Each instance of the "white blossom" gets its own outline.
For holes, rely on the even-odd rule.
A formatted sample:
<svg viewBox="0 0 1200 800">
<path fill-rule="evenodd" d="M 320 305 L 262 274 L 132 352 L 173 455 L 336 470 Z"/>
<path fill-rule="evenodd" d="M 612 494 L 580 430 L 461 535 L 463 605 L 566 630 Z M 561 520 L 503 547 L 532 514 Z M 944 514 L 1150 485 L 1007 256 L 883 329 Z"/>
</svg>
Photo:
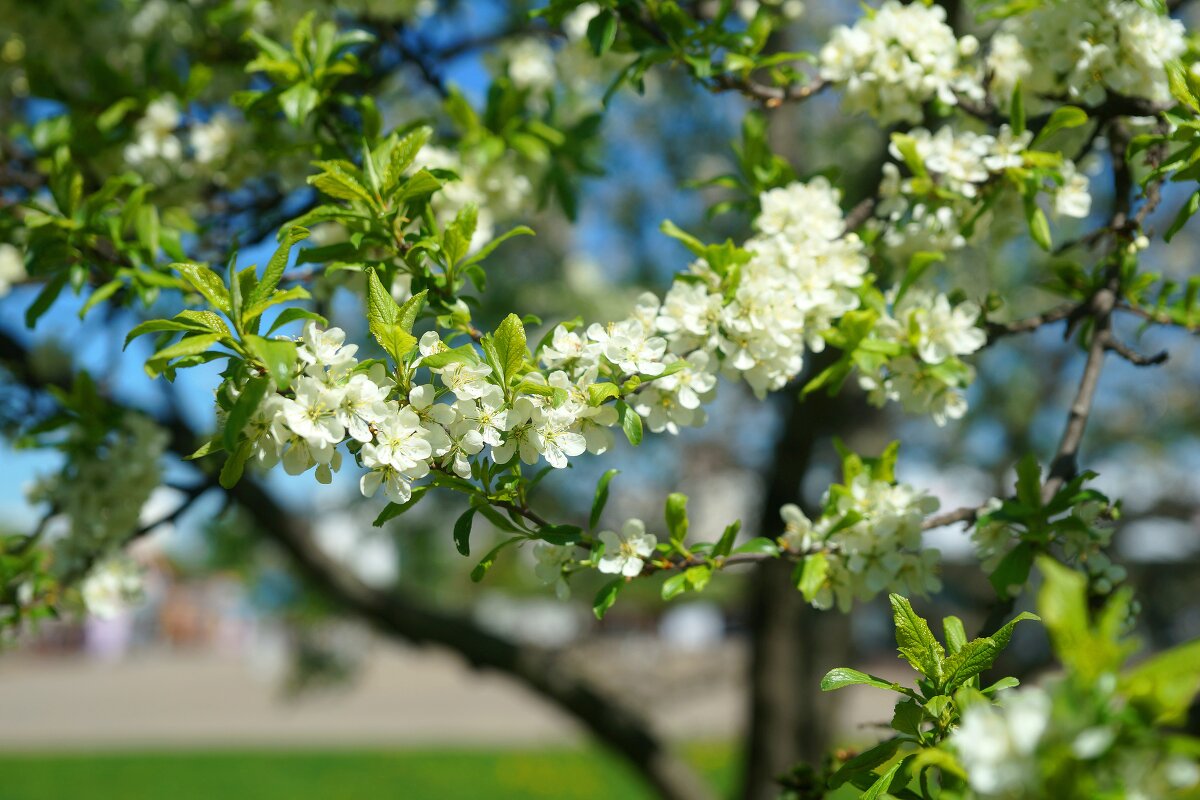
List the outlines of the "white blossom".
<svg viewBox="0 0 1200 800">
<path fill-rule="evenodd" d="M 625 522 L 619 534 L 609 530 L 600 532 L 599 539 L 604 546 L 604 552 L 598 563 L 599 572 L 610 574 L 618 574 L 627 577 L 637 576 L 642 570 L 646 560 L 654 553 L 657 540 L 655 535 L 647 533 L 643 522 L 638 519 L 630 519 Z"/>
</svg>

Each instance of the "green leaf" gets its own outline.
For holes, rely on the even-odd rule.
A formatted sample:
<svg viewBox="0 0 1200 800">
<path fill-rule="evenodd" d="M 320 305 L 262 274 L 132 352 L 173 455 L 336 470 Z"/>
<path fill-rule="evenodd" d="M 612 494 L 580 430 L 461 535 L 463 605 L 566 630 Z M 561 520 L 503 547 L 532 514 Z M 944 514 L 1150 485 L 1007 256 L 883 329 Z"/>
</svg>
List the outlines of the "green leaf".
<svg viewBox="0 0 1200 800">
<path fill-rule="evenodd" d="M 991 685 L 981 690 L 984 695 L 991 697 L 1000 691 L 1010 688 L 1013 688 L 1020 685 L 1020 681 L 1014 677 L 1008 676 L 1000 679 Z"/>
<path fill-rule="evenodd" d="M 175 318 L 169 320 L 165 319 L 151 320 L 141 323 L 133 328 L 127 336 L 124 343 L 125 348 L 135 339 L 147 334 L 171 331 L 197 332 L 204 333 L 211 332 L 210 328 L 199 323 L 184 319 Z"/>
<path fill-rule="evenodd" d="M 519 316 L 510 313 L 501 323 L 495 331 L 493 338 L 499 365 L 502 371 L 501 380 L 506 386 L 511 379 L 519 374 L 527 356 L 527 345 L 524 327 Z"/>
<path fill-rule="evenodd" d="M 1089 118 L 1086 111 L 1078 107 L 1068 105 L 1060 106 L 1054 110 L 1031 144 L 1031 148 L 1034 148 L 1044 140 L 1061 130 L 1075 128 L 1086 124 Z"/>
<path fill-rule="evenodd" d="M 1032 565 L 1035 551 L 1033 543 L 1028 542 L 1021 542 L 1004 556 L 995 569 L 989 576 L 989 581 L 999 597 L 1011 597 L 1009 587 L 1021 587 L 1027 582 Z"/>
<path fill-rule="evenodd" d="M 389 191 L 395 188 L 402 178 L 405 171 L 411 166 L 420 150 L 425 146 L 432 134 L 432 129 L 426 126 L 422 126 L 413 130 L 397 142 L 392 149 L 387 169 L 384 178 L 385 188 Z"/>
<path fill-rule="evenodd" d="M 900 774 L 902 770 L 906 770 L 907 765 L 914 756 L 910 755 L 894 764 L 884 773 L 860 796 L 860 800 L 875 800 L 888 794 L 895 782 L 903 783 L 903 779 Z"/>
<path fill-rule="evenodd" d="M 420 312 L 424 306 L 428 291 L 422 290 L 401 304 L 396 322 L 405 332 L 411 333 Z"/>
<path fill-rule="evenodd" d="M 279 283 L 288 263 L 291 250 L 296 243 L 309 237 L 309 231 L 302 227 L 290 227 L 286 232 L 268 263 L 260 280 L 246 298 L 246 308 L 252 308 L 272 295 Z"/>
<path fill-rule="evenodd" d="M 1036 615 L 1025 612 L 1016 617 L 991 636 L 973 640 L 964 644 L 960 650 L 945 661 L 945 679 L 943 685 L 947 691 L 952 691 L 992 666 L 996 659 L 1008 644 L 1017 623 L 1024 620 L 1039 620 Z"/>
<path fill-rule="evenodd" d="M 469 541 L 474 517 L 476 512 L 475 508 L 471 507 L 458 517 L 454 525 L 453 532 L 453 540 L 456 548 L 461 555 L 466 556 L 470 555 L 470 545 Z"/>
<path fill-rule="evenodd" d="M 1200 189 L 1192 194 L 1182 206 L 1171 224 L 1164 234 L 1164 241 L 1169 243 L 1172 239 L 1200 209 Z"/>
<path fill-rule="evenodd" d="M 944 618 L 943 623 L 944 635 L 948 652 L 951 654 L 957 653 L 968 641 L 963 623 L 957 616 L 949 616 Z"/>
<path fill-rule="evenodd" d="M 925 711 L 917 701 L 909 699 L 897 704 L 894 710 L 891 726 L 894 730 L 919 738 L 921 737 L 921 728 L 925 718 Z"/>
<path fill-rule="evenodd" d="M 739 546 L 731 552 L 734 554 L 760 554 L 778 556 L 779 552 L 779 546 L 773 541 L 765 537 L 756 537 Z"/>
<path fill-rule="evenodd" d="M 279 96 L 280 106 L 288 120 L 295 126 L 299 127 L 318 105 L 320 98 L 318 91 L 310 83 L 298 83 L 283 91 Z"/>
<path fill-rule="evenodd" d="M 241 478 L 244 471 L 245 464 L 252 452 L 253 446 L 249 440 L 243 440 L 234 451 L 230 453 L 223 465 L 219 477 L 219 483 L 224 489 L 229 489 L 236 485 Z"/>
<path fill-rule="evenodd" d="M 1052 239 L 1048 221 L 1045 212 L 1037 204 L 1031 194 L 1025 204 L 1026 217 L 1031 237 L 1040 248 L 1048 252 L 1052 249 Z"/>
<path fill-rule="evenodd" d="M 624 400 L 616 400 L 616 407 L 620 423 L 628 441 L 635 446 L 641 443 L 643 436 L 643 427 L 641 418 Z"/>
<path fill-rule="evenodd" d="M 604 585 L 596 594 L 593 603 L 593 611 L 597 619 L 602 619 L 615 602 L 618 594 L 626 582 L 624 578 L 617 578 Z"/>
<path fill-rule="evenodd" d="M 720 538 L 713 548 L 712 552 L 713 558 L 719 558 L 727 556 L 730 553 L 737 536 L 741 528 L 740 520 L 736 520 L 727 526 Z"/>
<path fill-rule="evenodd" d="M 374 527 L 381 527 L 387 522 L 401 515 L 418 502 L 426 494 L 430 487 L 425 485 L 413 487 L 410 498 L 403 503 L 399 504 L 389 502 L 372 523 Z"/>
<path fill-rule="evenodd" d="M 593 54 L 598 57 L 604 55 L 611 47 L 615 39 L 618 28 L 618 20 L 616 14 L 611 10 L 605 9 L 591 19 L 588 24 L 586 31 L 586 37 L 591 47 Z"/>
<path fill-rule="evenodd" d="M 328 325 L 328 320 L 324 317 L 317 313 L 304 308 L 292 307 L 283 310 L 274 321 L 271 325 L 267 333 L 269 335 L 281 327 L 299 320 L 311 320 L 316 322 L 323 326 Z"/>
<path fill-rule="evenodd" d="M 479 363 L 479 355 L 469 343 L 456 348 L 449 349 L 421 357 L 421 364 L 432 369 L 440 369 L 455 363 L 459 363 L 472 365 Z"/>
<path fill-rule="evenodd" d="M 1200 638 L 1157 654 L 1121 675 L 1122 692 L 1132 704 L 1144 710 L 1155 725 L 1180 725 L 1186 720 L 1189 707 L 1200 688 Z"/>
<path fill-rule="evenodd" d="M 589 518 L 589 530 L 594 530 L 598 524 L 609 497 L 609 485 L 612 479 L 620 472 L 616 469 L 608 469 L 598 480 Z"/>
<path fill-rule="evenodd" d="M 689 583 L 686 574 L 682 573 L 668 577 L 661 586 L 661 597 L 664 601 L 668 601 L 681 594 L 685 593 L 689 587 Z"/>
<path fill-rule="evenodd" d="M 866 685 L 892 691 L 900 691 L 899 684 L 850 668 L 841 667 L 830 670 L 822 679 L 820 683 L 820 689 L 825 692 L 838 690 L 847 686 L 858 685 Z"/>
<path fill-rule="evenodd" d="M 665 508 L 665 518 L 671 542 L 675 544 L 682 544 L 686 537 L 689 525 L 687 510 L 688 497 L 681 493 L 670 493 L 666 501 Z"/>
<path fill-rule="evenodd" d="M 829 565 L 828 560 L 824 552 L 819 552 L 806 556 L 803 560 L 797 585 L 805 600 L 811 603 L 825 584 L 829 573 Z"/>
<path fill-rule="evenodd" d="M 836 789 L 858 775 L 869 772 L 890 760 L 897 752 L 901 743 L 899 739 L 893 738 L 884 741 L 866 750 L 849 760 L 829 778 L 829 789 Z"/>
<path fill-rule="evenodd" d="M 270 380 L 265 377 L 255 377 L 247 381 L 227 417 L 223 433 L 223 442 L 226 450 L 233 452 L 241 434 L 250 419 L 258 408 L 270 387 Z"/>
<path fill-rule="evenodd" d="M 471 572 L 470 577 L 473 582 L 480 582 L 494 564 L 497 555 L 505 548 L 519 541 L 525 541 L 525 536 L 519 535 L 503 541 L 490 550 Z"/>
<path fill-rule="evenodd" d="M 116 293 L 125 284 L 119 279 L 113 279 L 98 287 L 92 291 L 84 305 L 79 310 L 78 315 L 80 319 L 85 318 L 87 313 L 98 304 L 106 300 Z"/>
<path fill-rule="evenodd" d="M 297 349 L 296 342 L 278 339 L 268 339 L 254 335 L 246 335 L 244 339 L 245 344 L 252 355 L 265 366 L 268 375 L 281 390 L 286 390 L 290 385 L 297 362 Z"/>
<path fill-rule="evenodd" d="M 174 359 L 201 354 L 223 337 L 217 334 L 196 334 L 185 338 L 176 343 L 161 350 L 152 355 L 146 362 L 146 370 L 153 376 L 157 376 L 168 363 Z"/>
<path fill-rule="evenodd" d="M 55 274 L 44 286 L 26 310 L 25 315 L 25 323 L 28 328 L 33 328 L 38 320 L 52 305 L 68 282 L 70 270 L 64 269 Z"/>
<path fill-rule="evenodd" d="M 400 364 L 417 345 L 417 339 L 405 329 L 401 323 L 401 309 L 392 296 L 383 286 L 375 269 L 368 269 L 368 278 L 367 316 L 370 330 L 374 338 L 395 363 Z"/>
<path fill-rule="evenodd" d="M 1013 133 L 1018 136 L 1025 132 L 1026 128 L 1026 117 L 1023 102 L 1023 97 L 1022 86 L 1018 79 L 1011 97 L 1010 116 L 1010 122 Z"/>
<path fill-rule="evenodd" d="M 922 251 L 913 254 L 909 261 L 905 274 L 897 291 L 894 303 L 898 305 L 908 290 L 934 263 L 942 262 L 946 259 L 944 253 L 933 251 Z"/>
<path fill-rule="evenodd" d="M 1032 509 L 1040 508 L 1042 504 L 1041 495 L 1041 469 L 1035 455 L 1028 453 L 1016 465 L 1017 480 L 1016 487 L 1017 500 Z"/>
<path fill-rule="evenodd" d="M 172 269 L 180 273 L 186 281 L 216 309 L 224 313 L 229 314 L 231 310 L 231 304 L 229 292 L 219 275 L 206 266 L 190 262 L 178 262 L 170 265 Z"/>
<path fill-rule="evenodd" d="M 511 229 L 480 248 L 475 254 L 471 256 L 459 265 L 463 269 L 483 261 L 501 244 L 511 238 L 521 235 L 535 235 L 533 229 L 522 225 Z"/>
<path fill-rule="evenodd" d="M 910 665 L 928 678 L 940 682 L 942 677 L 945 654 L 942 646 L 933 635 L 927 622 L 915 612 L 907 599 L 893 592 L 888 598 L 892 606 L 898 649 L 901 655 Z"/>
</svg>

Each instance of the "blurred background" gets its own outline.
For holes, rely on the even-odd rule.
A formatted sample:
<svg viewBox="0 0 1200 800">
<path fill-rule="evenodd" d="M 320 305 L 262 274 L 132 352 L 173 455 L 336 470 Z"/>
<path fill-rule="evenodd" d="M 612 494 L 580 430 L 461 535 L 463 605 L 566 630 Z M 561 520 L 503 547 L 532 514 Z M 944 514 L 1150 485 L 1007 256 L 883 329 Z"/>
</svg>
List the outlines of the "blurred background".
<svg viewBox="0 0 1200 800">
<path fill-rule="evenodd" d="M 146 531 L 129 551 L 147 570 L 145 602 L 110 619 L 46 620 L 0 652 L 0 797 L 353 797 L 653 797 L 626 762 L 597 744 L 560 705 L 501 671 L 473 668 L 460 649 L 410 640 L 347 608 L 261 529 L 253 513 L 216 490 L 185 507 L 185 491 L 164 484 L 139 512 Z M 239 132 L 217 166 L 143 165 L 147 178 L 204 221 L 192 245 L 197 254 L 227 252 L 236 233 L 242 246 L 238 264 L 262 263 L 274 248 L 274 228 L 308 201 L 303 160 L 269 173 L 255 143 L 277 137 L 214 100 L 243 85 L 246 55 L 235 32 L 250 24 L 282 40 L 303 11 L 397 37 L 371 53 L 379 78 L 368 87 L 391 125 L 427 118 L 458 142 L 442 108 L 448 86 L 482 109 L 499 84 L 526 88 L 546 76 L 565 85 L 553 112 L 569 123 L 601 115 L 579 150 L 530 165 L 519 151 L 496 193 L 531 179 L 496 229 L 527 222 L 539 233 L 499 249 L 477 319 L 492 324 L 513 308 L 554 322 L 620 318 L 644 289 L 661 291 L 688 260 L 687 251 L 657 230 L 665 218 L 709 241 L 745 237 L 749 219 L 737 210 L 705 218 L 724 194 L 688 185 L 732 170 L 747 101 L 699 88 L 680 70 L 651 70 L 641 96 L 624 88 L 604 108 L 599 99 L 622 64 L 619 53 L 594 60 L 576 34 L 529 22 L 523 2 L 163 0 L 0 0 L 0 123 L 48 135 L 69 108 L 106 108 L 122 96 L 150 97 L 175 88 L 198 63 L 212 74 L 184 114 L 197 123 L 226 113 Z M 777 752 L 817 760 L 826 747 L 870 742 L 890 719 L 890 701 L 868 689 L 821 697 L 816 686 L 826 670 L 842 664 L 907 681 L 891 646 L 890 613 L 877 601 L 845 615 L 808 609 L 778 565 L 719 575 L 703 594 L 664 604 L 653 580 L 633 585 L 602 623 L 592 617 L 586 581 L 564 603 L 536 579 L 526 551 L 503 560 L 476 586 L 447 534 L 462 508 L 442 496 L 379 528 L 371 525 L 383 503 L 364 500 L 349 467 L 327 488 L 274 471 L 264 482 L 269 500 L 306 522 L 318 550 L 364 586 L 402 591 L 459 622 L 530 652 L 554 654 L 552 673 L 574 676 L 636 711 L 724 795 L 769 796 L 755 762 Z M 778 506 L 788 501 L 814 508 L 840 468 L 832 437 L 870 455 L 900 437 L 899 479 L 931 492 L 947 510 L 1009 493 L 1019 456 L 1052 454 L 1083 358 L 1058 325 L 983 352 L 967 418 L 944 429 L 894 410 L 872 410 L 855 390 L 801 401 L 793 390 L 759 402 L 744 387 L 723 384 L 707 426 L 578 462 L 540 484 L 537 504 L 566 519 L 580 518 L 604 469 L 617 467 L 605 521 L 657 519 L 668 491 L 689 494 L 693 530 L 717 531 L 739 518 L 746 537 L 779 533 Z M 1124 332 L 1146 352 L 1168 348 L 1171 361 L 1155 370 L 1110 363 L 1082 457 L 1104 491 L 1125 504 L 1112 546 L 1141 602 L 1140 633 L 1155 648 L 1200 636 L 1198 352 L 1187 334 Z M 65 296 L 28 332 L 20 320 L 39 288 L 19 280 L 0 293 L 0 330 L 46 375 L 73 361 L 122 402 L 211 431 L 216 368 L 190 369 L 173 384 L 149 381 L 140 367 L 148 349 L 121 344 L 140 316 L 128 308 L 78 315 L 85 298 Z M 845 118 L 831 93 L 771 112 L 770 143 L 802 175 L 835 167 L 847 185 L 846 208 L 874 190 L 887 134 L 863 118 Z M 58 453 L 19 446 L 32 401 L 10 364 L 0 389 L 0 528 L 16 534 L 39 526 L 46 511 L 27 499 L 28 487 L 59 469 Z M 1020 312 L 1052 305 L 1051 295 L 1030 289 L 1045 259 L 1005 243 L 1001 232 L 952 256 L 971 294 L 998 293 Z M 944 558 L 944 592 L 917 605 L 927 617 L 958 613 L 977 631 L 993 598 L 965 531 L 954 526 L 928 534 Z M 832 26 L 858 16 L 854 3 L 791 1 L 773 48 L 794 50 L 817 47 Z M 338 279 L 317 286 L 318 303 L 358 341 L 365 337 L 354 284 Z M 1155 269 L 1184 280 L 1195 272 L 1195 225 L 1147 254 Z M 1020 631 L 1004 668 L 1032 681 L 1049 659 L 1043 633 Z M 1091 161 L 1096 220 L 1107 215 L 1107 164 Z M 97 166 L 122 158 L 120 143 L 80 153 Z M 549 114 L 537 91 L 522 91 L 523 114 Z M 168 455 L 167 484 L 186 486 L 187 469 Z M 1187 195 L 1168 192 L 1159 215 L 1168 222 Z M 947 2 L 952 16 L 970 29 L 967 11 Z M 485 552 L 485 522 L 478 522 L 474 547 Z"/>
</svg>

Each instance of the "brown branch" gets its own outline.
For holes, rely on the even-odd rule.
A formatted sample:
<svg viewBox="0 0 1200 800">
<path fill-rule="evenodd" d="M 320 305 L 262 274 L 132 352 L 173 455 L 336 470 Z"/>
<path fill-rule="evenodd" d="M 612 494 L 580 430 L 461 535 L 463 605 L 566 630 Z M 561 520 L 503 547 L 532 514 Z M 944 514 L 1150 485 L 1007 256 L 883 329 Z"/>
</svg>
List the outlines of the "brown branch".
<svg viewBox="0 0 1200 800">
<path fill-rule="evenodd" d="M 1087 359 L 1078 389 L 1069 410 L 1067 422 L 1059 446 L 1051 463 L 1047 481 L 1043 487 L 1043 498 L 1046 502 L 1053 497 L 1064 482 L 1076 474 L 1078 453 L 1091 411 L 1103 366 L 1105 356 L 1111 345 L 1111 316 L 1115 301 L 1115 295 L 1112 289 L 1106 288 L 1097 292 L 1090 303 L 1090 310 L 1094 323 Z"/>
<path fill-rule="evenodd" d="M 1152 355 L 1145 355 L 1138 352 L 1111 334 L 1106 345 L 1108 350 L 1115 353 L 1133 365 L 1141 367 L 1160 365 L 1168 360 L 1169 354 L 1165 349 Z"/>
<path fill-rule="evenodd" d="M 1036 315 L 1008 322 L 987 322 L 985 326 L 989 343 L 1002 337 L 1035 331 L 1044 326 L 1069 319 L 1078 313 L 1080 306 L 1075 303 L 1066 303 Z"/>
</svg>

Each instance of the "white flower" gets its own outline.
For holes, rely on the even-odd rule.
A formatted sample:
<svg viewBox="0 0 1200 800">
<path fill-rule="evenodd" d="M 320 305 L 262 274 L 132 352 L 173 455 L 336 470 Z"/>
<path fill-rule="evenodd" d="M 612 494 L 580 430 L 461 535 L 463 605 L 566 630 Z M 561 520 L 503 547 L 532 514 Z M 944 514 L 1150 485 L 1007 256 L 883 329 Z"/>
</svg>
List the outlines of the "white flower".
<svg viewBox="0 0 1200 800">
<path fill-rule="evenodd" d="M 497 465 L 509 462 L 518 453 L 522 461 L 530 466 L 537 463 L 544 445 L 539 428 L 543 422 L 543 412 L 527 396 L 521 396 L 514 401 L 507 415 L 508 426 L 503 443 L 492 448 L 492 456 Z"/>
<path fill-rule="evenodd" d="M 554 51 L 540 39 L 526 37 L 519 40 L 507 48 L 508 68 L 509 77 L 517 88 L 535 91 L 545 91 L 554 87 L 557 77 L 554 62 Z"/>
<path fill-rule="evenodd" d="M 876 12 L 860 19 L 853 27 L 840 26 L 833 31 L 827 44 L 820 51 L 821 77 L 844 86 L 846 108 L 852 111 L 865 111 L 877 117 L 884 124 L 902 120 L 917 122 L 922 118 L 922 105 L 935 98 L 949 105 L 956 104 L 959 93 L 977 100 L 983 95 L 975 71 L 964 59 L 975 52 L 979 43 L 972 37 L 957 39 L 945 19 L 945 11 L 941 6 L 919 3 L 903 4 L 895 0 L 886 0 Z"/>
<path fill-rule="evenodd" d="M 1122 0 L 1043 0 L 1026 13 L 1008 18 L 994 38 L 987 64 L 993 76 L 991 89 L 1001 103 L 1006 105 L 1018 80 L 1034 108 L 1042 106 L 1039 98 L 1068 96 L 1072 101 L 1092 105 L 1102 102 L 1108 93 L 1169 103 L 1171 97 L 1165 67 L 1168 62 L 1181 56 L 1186 50 L 1186 30 L 1181 22 L 1155 10 L 1147 4 Z"/>
<path fill-rule="evenodd" d="M 232 149 L 235 130 L 232 121 L 227 115 L 219 113 L 213 115 L 208 122 L 195 123 L 191 129 L 189 139 L 197 163 L 208 165 L 224 160 Z"/>
<path fill-rule="evenodd" d="M 905 296 L 897 316 L 908 322 L 907 327 L 915 330 L 917 337 L 916 349 L 922 360 L 930 364 L 940 363 L 953 356 L 966 355 L 976 352 L 986 343 L 986 335 L 976 324 L 980 314 L 980 308 L 972 302 L 964 302 L 952 307 L 947 296 L 943 294 L 932 296 L 921 292 L 911 291 Z"/>
<path fill-rule="evenodd" d="M 451 441 L 445 430 L 457 420 L 457 414 L 452 406 L 434 402 L 436 391 L 434 387 L 426 384 L 412 388 L 409 397 L 410 407 L 420 418 L 425 438 L 430 443 L 434 457 L 445 455 L 451 447 Z"/>
<path fill-rule="evenodd" d="M 572 429 L 575 422 L 574 416 L 564 409 L 550 409 L 542 414 L 542 421 L 538 429 L 541 442 L 540 451 L 549 465 L 557 469 L 566 468 L 569 458 L 581 455 L 586 449 L 585 437 Z"/>
<path fill-rule="evenodd" d="M 94 567 L 81 584 L 80 588 L 83 599 L 88 611 L 92 616 L 102 619 L 114 618 L 140 600 L 142 595 L 142 582 L 140 569 L 129 558 L 115 557 L 102 562 Z"/>
<path fill-rule="evenodd" d="M 135 124 L 135 140 L 125 147 L 125 160 L 134 166 L 153 159 L 161 159 L 165 161 L 179 161 L 182 156 L 182 143 L 173 133 L 181 124 L 182 117 L 177 100 L 173 95 L 166 94 L 150 102 L 146 108 L 143 117 Z"/>
<path fill-rule="evenodd" d="M 285 399 L 281 412 L 288 429 L 312 448 L 322 448 L 328 445 L 338 445 L 345 436 L 346 428 L 339 418 L 339 409 L 345 389 L 327 386 L 310 377 L 303 376 L 295 380 L 295 399 Z"/>
<path fill-rule="evenodd" d="M 657 541 L 656 536 L 647 533 L 643 522 L 638 519 L 631 519 L 625 522 L 619 535 L 612 531 L 601 531 L 598 538 L 604 545 L 604 553 L 598 564 L 599 571 L 608 574 L 618 574 L 628 577 L 637 576 L 642 570 L 645 562 L 654 552 Z"/>
<path fill-rule="evenodd" d="M 24 263 L 24 254 L 16 247 L 7 243 L 0 243 L 0 298 L 9 293 L 13 285 L 17 284 L 24 280 L 27 276 Z"/>
<path fill-rule="evenodd" d="M 336 327 L 322 330 L 313 322 L 309 322 L 305 327 L 300 344 L 297 349 L 298 360 L 306 366 L 306 373 L 315 378 L 326 378 L 335 379 L 350 371 L 357 363 L 354 358 L 358 345 L 345 345 L 345 331 Z"/>
<path fill-rule="evenodd" d="M 566 600 L 570 595 L 570 590 L 563 574 L 563 568 L 574 562 L 575 547 L 569 546 L 563 546 L 555 545 L 545 542 L 539 542 L 534 549 L 534 554 L 537 560 L 535 567 L 535 574 L 543 583 L 555 585 L 556 594 L 560 600 Z"/>
<path fill-rule="evenodd" d="M 376 384 L 366 374 L 358 373 L 352 376 L 340 393 L 340 403 L 336 409 L 336 419 L 343 425 L 350 436 L 361 442 L 369 442 L 372 437 L 371 426 L 380 421 L 390 413 L 390 407 L 386 402 L 387 390 Z"/>
<path fill-rule="evenodd" d="M 972 789 L 984 796 L 1007 796 L 1035 789 L 1036 765 L 1033 757 L 1050 720 L 1050 699 L 1042 690 L 1034 688 L 1008 694 L 999 707 L 977 702 L 964 710 L 960 726 L 951 734 L 950 743 L 957 751 Z"/>
<path fill-rule="evenodd" d="M 501 445 L 503 432 L 508 429 L 508 413 L 500 387 L 492 387 L 491 391 L 485 393 L 477 399 L 459 399 L 454 405 L 457 418 L 455 425 L 455 435 L 461 435 L 459 431 L 472 430 L 479 432 L 482 443 L 495 447 Z"/>
<path fill-rule="evenodd" d="M 1091 208 L 1091 196 L 1089 190 L 1089 180 L 1087 176 L 1078 172 L 1072 161 L 1065 161 L 1061 171 L 1063 184 L 1056 192 L 1054 198 L 1054 210 L 1057 215 L 1083 219 L 1089 215 Z"/>
</svg>

